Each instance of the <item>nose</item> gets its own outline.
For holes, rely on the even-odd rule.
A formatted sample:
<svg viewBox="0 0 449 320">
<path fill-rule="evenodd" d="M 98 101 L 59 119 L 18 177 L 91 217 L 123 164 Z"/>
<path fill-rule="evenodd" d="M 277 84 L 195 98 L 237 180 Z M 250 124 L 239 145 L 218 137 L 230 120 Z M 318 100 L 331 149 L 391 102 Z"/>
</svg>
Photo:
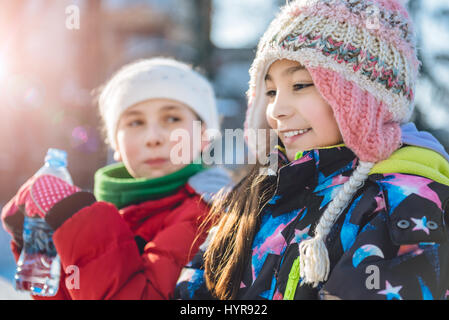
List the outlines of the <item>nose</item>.
<svg viewBox="0 0 449 320">
<path fill-rule="evenodd" d="M 269 114 L 273 119 L 278 120 L 282 120 L 288 118 L 293 114 L 294 108 L 292 108 L 291 103 L 291 99 L 289 99 L 288 95 L 283 93 L 280 89 L 276 94 L 275 100 L 271 103 L 270 108 Z"/>
<path fill-rule="evenodd" d="M 164 144 L 165 139 L 161 128 L 159 128 L 156 126 L 152 126 L 147 129 L 147 131 L 145 137 L 145 145 L 152 148 L 160 146 Z"/>
</svg>

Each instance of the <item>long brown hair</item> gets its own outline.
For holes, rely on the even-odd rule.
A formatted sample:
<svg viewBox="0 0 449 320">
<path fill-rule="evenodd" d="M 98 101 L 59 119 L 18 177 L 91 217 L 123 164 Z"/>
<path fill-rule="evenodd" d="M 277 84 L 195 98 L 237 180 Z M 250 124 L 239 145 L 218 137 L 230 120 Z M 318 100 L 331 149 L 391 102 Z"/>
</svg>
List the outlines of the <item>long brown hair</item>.
<svg viewBox="0 0 449 320">
<path fill-rule="evenodd" d="M 207 248 L 204 256 L 205 278 L 207 287 L 214 296 L 219 299 L 235 299 L 243 276 L 244 267 L 250 258 L 252 241 L 259 224 L 259 215 L 262 208 L 274 193 L 276 185 L 273 180 L 273 176 L 259 174 L 261 167 L 259 163 L 252 167 L 247 175 L 228 193 L 219 195 L 213 203 L 208 220 L 218 221 L 216 234 Z"/>
</svg>

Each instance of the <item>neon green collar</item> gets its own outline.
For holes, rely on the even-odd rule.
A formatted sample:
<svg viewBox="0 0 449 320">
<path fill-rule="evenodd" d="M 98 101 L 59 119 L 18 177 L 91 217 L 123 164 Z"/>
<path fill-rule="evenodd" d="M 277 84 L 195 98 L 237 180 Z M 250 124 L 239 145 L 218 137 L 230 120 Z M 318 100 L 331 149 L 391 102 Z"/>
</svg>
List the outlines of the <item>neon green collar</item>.
<svg viewBox="0 0 449 320">
<path fill-rule="evenodd" d="M 376 174 L 399 173 L 416 175 L 428 178 L 442 184 L 449 186 L 449 164 L 443 156 L 432 150 L 426 148 L 411 146 L 406 146 L 396 151 L 387 159 L 376 164 L 371 170 L 370 174 Z"/>
<path fill-rule="evenodd" d="M 413 146 L 406 146 L 397 150 L 387 159 L 376 164 L 370 172 L 370 174 L 380 174 L 399 173 L 416 175 L 428 178 L 442 184 L 449 186 L 449 164 L 442 155 L 430 149 Z M 295 156 L 295 160 L 302 158 L 304 154 L 311 150 L 306 150 L 304 151 L 298 151 Z M 329 149 L 337 147 L 344 147 L 345 143 L 331 146 L 315 148 L 318 150 L 321 149 Z M 276 148 L 285 153 L 285 148 L 278 146 Z"/>
</svg>

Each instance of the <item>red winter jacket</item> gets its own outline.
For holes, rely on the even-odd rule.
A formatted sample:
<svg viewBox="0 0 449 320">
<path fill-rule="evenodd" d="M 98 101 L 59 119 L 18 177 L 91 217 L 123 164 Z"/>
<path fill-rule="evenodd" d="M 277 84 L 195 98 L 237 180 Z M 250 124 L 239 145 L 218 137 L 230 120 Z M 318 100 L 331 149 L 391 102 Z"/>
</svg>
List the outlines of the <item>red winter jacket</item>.
<svg viewBox="0 0 449 320">
<path fill-rule="evenodd" d="M 55 297 L 32 297 L 36 299 L 125 299 L 130 300 L 153 299 L 171 299 L 181 268 L 194 256 L 206 236 L 204 232 L 194 241 L 198 235 L 199 227 L 209 210 L 209 206 L 202 198 L 203 193 L 189 183 L 174 194 L 158 200 L 152 200 L 118 210 L 112 204 L 105 202 L 96 202 L 92 194 L 85 192 L 80 192 L 62 200 L 54 215 L 59 217 L 59 222 L 52 224 L 55 230 L 53 240 L 61 261 L 61 278 L 60 287 Z M 15 243 L 12 241 L 12 248 L 17 261 L 20 253 Z M 77 211 L 76 206 L 84 207 Z"/>
</svg>

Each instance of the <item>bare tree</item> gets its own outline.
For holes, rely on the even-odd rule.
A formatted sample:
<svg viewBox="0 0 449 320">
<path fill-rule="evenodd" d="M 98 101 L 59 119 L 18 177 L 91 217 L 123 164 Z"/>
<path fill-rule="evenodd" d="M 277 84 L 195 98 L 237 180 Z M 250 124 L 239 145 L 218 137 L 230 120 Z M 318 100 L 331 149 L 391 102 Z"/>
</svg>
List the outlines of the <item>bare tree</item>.
<svg viewBox="0 0 449 320">
<path fill-rule="evenodd" d="M 449 98 L 449 87 L 447 83 L 445 83 L 434 74 L 434 67 L 436 64 L 449 66 L 449 55 L 442 53 L 431 53 L 424 57 L 422 50 L 418 50 L 418 56 L 422 64 L 420 71 L 421 78 L 429 83 L 432 89 L 432 102 L 446 108 L 445 112 L 449 112 L 448 108 Z M 414 117 L 414 121 L 419 129 L 428 131 L 435 135 L 445 147 L 449 151 L 449 132 L 445 130 L 436 130 L 431 127 L 424 118 L 423 111 L 429 106 L 424 106 L 420 105 L 420 102 L 417 102 Z M 415 21 L 415 25 L 417 37 L 417 48 L 423 48 L 423 38 L 422 25 L 420 19 L 420 13 L 423 10 L 424 0 L 410 0 L 408 4 L 408 8 L 413 20 Z M 432 18 L 444 23 L 449 21 L 449 9 L 443 9 L 432 15 Z"/>
</svg>

